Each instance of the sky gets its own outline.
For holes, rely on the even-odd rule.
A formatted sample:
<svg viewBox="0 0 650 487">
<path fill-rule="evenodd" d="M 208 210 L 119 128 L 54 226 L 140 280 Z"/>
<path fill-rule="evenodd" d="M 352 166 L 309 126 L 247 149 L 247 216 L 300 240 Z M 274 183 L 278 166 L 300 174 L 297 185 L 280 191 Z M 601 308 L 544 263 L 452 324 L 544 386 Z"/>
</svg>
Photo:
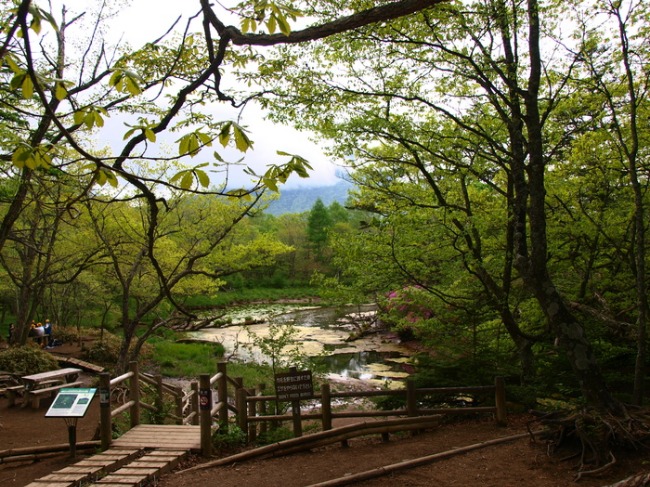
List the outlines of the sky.
<svg viewBox="0 0 650 487">
<path fill-rule="evenodd" d="M 308 160 L 313 169 L 308 180 L 295 175 L 290 178 L 284 187 L 289 188 L 332 185 L 340 181 L 335 174 L 342 169 L 333 163 L 324 154 L 320 146 L 310 140 L 312 134 L 300 132 L 290 127 L 279 125 L 266 120 L 261 109 L 252 106 L 245 109 L 243 119 L 238 122 L 250 130 L 249 136 L 254 142 L 253 149 L 244 154 L 233 150 L 225 150 L 217 143 L 208 150 L 209 155 L 217 149 L 224 159 L 230 161 L 238 160 L 244 157 L 242 164 L 252 167 L 258 172 L 263 172 L 266 164 L 279 164 L 289 161 L 287 157 L 278 156 L 277 151 L 300 155 Z M 120 15 L 112 22 L 117 27 L 111 30 L 111 35 L 135 47 L 152 40 L 164 34 L 178 16 L 180 11 L 184 10 L 183 20 L 178 24 L 184 28 L 187 18 L 199 9 L 199 0 L 132 0 L 129 6 L 123 8 Z M 128 129 L 122 125 L 124 120 L 114 120 L 107 123 L 107 129 L 113 132 L 109 138 L 113 139 L 112 147 L 120 147 L 122 134 Z M 232 119 L 238 115 L 234 112 L 228 113 L 228 107 L 222 105 L 211 108 L 216 118 Z M 240 170 L 231 175 L 232 185 L 246 185 L 251 178 Z M 159 146 L 172 146 L 180 135 L 176 134 L 168 134 L 160 137 Z M 93 2 L 95 0 L 68 0 L 70 6 Z M 189 162 L 195 164 L 207 161 L 207 157 L 198 156 Z"/>
</svg>

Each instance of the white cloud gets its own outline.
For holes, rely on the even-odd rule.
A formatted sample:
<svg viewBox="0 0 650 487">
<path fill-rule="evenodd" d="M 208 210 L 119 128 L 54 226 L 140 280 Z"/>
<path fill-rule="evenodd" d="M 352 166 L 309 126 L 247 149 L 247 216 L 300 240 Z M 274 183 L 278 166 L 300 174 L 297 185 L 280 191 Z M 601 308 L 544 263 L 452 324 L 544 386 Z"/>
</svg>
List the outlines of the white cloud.
<svg viewBox="0 0 650 487">
<path fill-rule="evenodd" d="M 242 166 L 229 172 L 229 186 L 244 185 L 250 182 L 250 176 L 243 173 L 243 167 L 248 166 L 261 174 L 269 164 L 281 164 L 289 159 L 285 156 L 278 156 L 277 150 L 298 155 L 307 159 L 313 168 L 309 180 L 293 175 L 284 187 L 289 188 L 303 186 L 323 186 L 335 184 L 338 180 L 336 176 L 337 167 L 325 156 L 322 148 L 310 140 L 310 134 L 300 132 L 290 127 L 277 125 L 265 119 L 263 111 L 254 107 L 247 107 L 238 123 L 249 128 L 254 147 L 245 154 L 232 150 L 225 150 L 217 144 L 193 159 L 190 163 L 213 162 L 212 154 L 216 149 L 226 161 L 236 161 L 243 157 Z M 174 0 L 134 0 L 122 8 L 118 16 L 110 21 L 116 27 L 111 29 L 111 35 L 115 40 L 135 47 L 162 36 L 182 13 L 182 20 L 177 24 L 176 29 L 184 29 L 188 19 L 199 10 L 199 1 L 181 2 Z M 108 122 L 99 138 L 118 151 L 123 145 L 122 136 L 127 129 L 123 124 L 126 118 L 119 118 Z M 149 155 L 164 153 L 170 154 L 170 150 L 175 151 L 175 141 L 180 135 L 175 133 L 160 135 L 158 142 L 147 151 Z M 216 119 L 233 120 L 239 115 L 226 105 L 216 105 L 210 109 Z M 212 182 L 218 184 L 222 181 L 215 175 Z M 137 117 L 133 117 L 130 123 L 134 123 Z M 235 24 L 237 19 L 228 19 Z"/>
</svg>

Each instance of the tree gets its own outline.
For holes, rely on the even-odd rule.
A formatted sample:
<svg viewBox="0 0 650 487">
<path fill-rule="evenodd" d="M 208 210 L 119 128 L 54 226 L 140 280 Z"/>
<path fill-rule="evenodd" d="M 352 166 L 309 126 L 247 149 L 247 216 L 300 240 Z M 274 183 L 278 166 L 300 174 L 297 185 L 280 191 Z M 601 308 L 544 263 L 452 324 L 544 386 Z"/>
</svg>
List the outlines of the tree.
<svg viewBox="0 0 650 487">
<path fill-rule="evenodd" d="M 222 21 L 208 1 L 200 0 L 201 29 L 192 27 L 199 16 L 192 17 L 176 39 L 160 38 L 131 51 L 105 44 L 101 36 L 111 12 L 105 3 L 92 17 L 88 11 L 73 15 L 65 6 L 58 12 L 44 9 L 27 0 L 16 0 L 3 8 L 2 37 L 0 41 L 0 60 L 4 69 L 1 82 L 6 91 L 5 121 L 12 124 L 2 130 L 2 158 L 8 166 L 7 176 L 13 182 L 0 228 L 0 250 L 4 247 L 12 228 L 27 204 L 27 193 L 35 173 L 44 170 L 67 171 L 72 165 L 77 176 L 91 181 L 79 190 L 80 197 L 96 185 L 116 187 L 122 183 L 135 189 L 130 198 L 145 201 L 149 212 L 146 255 L 162 283 L 166 279 L 155 248 L 158 220 L 165 210 L 163 197 L 152 189 L 220 195 L 227 198 L 253 198 L 266 189 L 274 190 L 294 172 L 305 178 L 310 167 L 303 157 L 279 152 L 288 162 L 271 165 L 260 175 L 248 170 L 255 180 L 248 188 L 230 188 L 228 184 L 229 166 L 216 151 L 211 158 L 224 178 L 211 188 L 205 162 L 194 164 L 185 162 L 183 168 L 169 179 L 142 177 L 138 171 L 143 160 L 162 161 L 170 158 L 157 152 L 155 146 L 159 133 L 179 130 L 178 158 L 187 161 L 217 141 L 223 146 L 232 145 L 244 153 L 253 145 L 245 129 L 234 120 L 213 120 L 198 108 L 213 103 L 226 103 L 239 109 L 254 98 L 245 93 L 239 101 L 224 90 L 222 69 L 228 63 L 243 65 L 259 59 L 251 47 L 307 42 L 376 22 L 400 17 L 437 4 L 442 0 L 404 0 L 358 12 L 325 24 L 291 32 L 289 21 L 296 19 L 300 12 L 290 7 L 267 3 L 245 2 L 234 9 L 243 19 L 241 30 Z M 116 111 L 129 117 L 122 147 L 114 150 L 98 149 L 91 135 L 104 126 L 105 118 Z M 263 19 L 269 34 L 256 33 L 259 19 Z M 85 42 L 77 51 L 70 39 L 75 38 Z M 247 46 L 250 50 L 242 52 L 232 46 Z M 77 161 L 84 161 L 80 175 Z"/>
<path fill-rule="evenodd" d="M 647 26 L 648 8 L 640 3 L 604 1 L 600 3 L 592 15 L 587 9 L 576 12 L 581 28 L 581 43 L 579 50 L 586 71 L 585 78 L 581 80 L 585 87 L 598 93 L 602 98 L 603 123 L 609 125 L 601 128 L 602 132 L 610 136 L 599 145 L 605 149 L 612 144 L 615 161 L 626 171 L 633 194 L 633 245 L 630 264 L 635 276 L 637 320 L 637 354 L 634 385 L 634 403 L 639 405 L 644 401 L 645 365 L 647 361 L 647 329 L 650 312 L 647 296 L 646 247 L 646 225 L 647 204 L 644 196 L 647 190 L 647 179 L 643 166 L 648 154 L 641 150 L 642 130 L 639 121 L 648 100 L 648 61 L 650 57 L 648 46 L 650 39 Z M 617 42 L 602 48 L 604 34 Z M 600 23 L 598 30 L 590 26 L 602 16 L 606 23 Z M 610 21 L 613 25 L 608 29 L 612 32 L 603 32 Z"/>
<path fill-rule="evenodd" d="M 329 213 L 327 209 L 319 197 L 311 209 L 307 221 L 307 234 L 317 260 L 323 260 L 324 256 L 323 252 L 326 246 L 328 238 L 328 232 L 332 224 Z"/>
<path fill-rule="evenodd" d="M 18 326 L 16 332 L 16 343 L 25 344 L 29 330 L 26 325 L 39 314 L 49 316 L 54 309 L 44 306 L 44 296 L 52 286 L 69 284 L 77 279 L 82 272 L 101 261 L 102 255 L 99 248 L 87 244 L 87 231 L 79 226 L 78 218 L 79 214 L 78 206 L 82 204 L 79 200 L 75 181 L 54 180 L 47 175 L 39 174 L 32 178 L 27 194 L 30 198 L 29 205 L 24 208 L 8 235 L 8 240 L 0 255 L 0 262 L 15 290 L 15 309 Z M 39 322 L 45 319 L 42 315 Z"/>
<path fill-rule="evenodd" d="M 147 259 L 149 224 L 147 206 L 123 204 L 117 205 L 113 201 L 100 207 L 96 202 L 88 206 L 97 244 L 102 245 L 108 258 L 103 273 L 106 284 L 120 304 L 120 326 L 123 336 L 118 366 L 125 368 L 129 361 L 137 357 L 142 346 L 155 331 L 170 324 L 194 319 L 192 315 L 175 315 L 170 312 L 185 296 L 214 293 L 226 276 L 273 263 L 276 257 L 288 251 L 287 247 L 264 236 L 250 240 L 246 234 L 246 222 L 242 222 L 256 201 L 246 204 L 224 203 L 215 198 L 177 195 L 167 201 L 168 210 L 158 222 L 154 243 L 157 250 L 160 269 L 155 269 L 151 261 Z"/>
<path fill-rule="evenodd" d="M 474 254 L 468 263 L 505 312 L 512 306 L 507 290 L 515 278 L 521 279 L 528 293 L 534 296 L 549 328 L 568 357 L 587 403 L 620 415 L 622 406 L 610 393 L 580 319 L 568 305 L 567 296 L 558 284 L 549 264 L 547 172 L 562 160 L 573 133 L 564 133 L 548 123 L 550 117 L 575 86 L 569 82 L 579 56 L 560 58 L 542 42 L 551 38 L 543 36 L 563 13 L 558 6 L 532 0 L 515 5 L 499 0 L 473 3 L 469 9 L 454 4 L 390 26 L 371 28 L 312 47 L 315 55 L 309 57 L 309 75 L 304 68 L 305 53 L 295 56 L 296 64 L 287 64 L 286 51 L 281 51 L 285 64 L 284 78 L 292 82 L 289 89 L 276 88 L 281 106 L 292 105 L 294 112 L 277 111 L 277 118 L 284 121 L 299 109 L 307 110 L 298 122 L 300 127 L 313 128 L 337 143 L 337 154 L 357 167 L 367 163 L 393 167 L 395 184 L 412 176 L 409 167 L 420 173 L 439 202 L 445 201 L 450 220 L 461 212 L 468 219 L 470 208 L 463 204 L 474 176 L 502 198 L 505 208 L 503 263 L 500 286 L 492 286 L 491 276 L 482 269 L 487 255 Z M 468 177 L 453 201 L 441 190 L 446 180 L 434 178 L 430 167 L 454 173 L 458 181 Z M 470 226 L 460 218 L 457 237 L 475 251 L 481 249 L 475 216 Z M 446 141 L 442 148 L 455 144 L 455 153 L 430 151 L 427 137 Z M 338 76 L 334 82 L 329 76 L 335 63 Z M 438 133 L 426 128 L 442 126 L 450 128 Z M 403 146 L 402 154 L 389 152 L 394 146 Z M 382 156 L 377 149 L 383 145 L 390 150 Z M 346 64 L 349 68 L 346 75 L 341 74 Z"/>
</svg>

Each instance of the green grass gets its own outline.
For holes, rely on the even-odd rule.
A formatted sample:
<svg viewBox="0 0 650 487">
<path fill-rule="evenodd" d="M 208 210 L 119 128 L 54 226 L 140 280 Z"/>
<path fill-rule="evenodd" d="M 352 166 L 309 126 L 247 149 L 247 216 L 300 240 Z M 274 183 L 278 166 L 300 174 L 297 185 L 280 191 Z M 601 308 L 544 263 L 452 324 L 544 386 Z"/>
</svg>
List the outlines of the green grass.
<svg viewBox="0 0 650 487">
<path fill-rule="evenodd" d="M 198 380 L 200 374 L 207 374 L 214 375 L 217 371 L 217 364 L 223 355 L 223 348 L 220 344 L 180 343 L 162 340 L 158 340 L 152 343 L 154 350 L 152 361 L 159 365 L 161 375 L 168 377 L 179 377 Z M 268 391 L 272 391 L 273 375 L 269 367 L 256 364 L 228 363 L 227 368 L 227 375 L 232 378 L 241 377 L 246 387 L 256 387 L 260 384 L 265 383 Z"/>
<path fill-rule="evenodd" d="M 216 365 L 223 355 L 224 350 L 221 344 L 208 344 L 180 343 L 164 340 L 151 341 L 154 349 L 153 357 L 153 361 L 160 366 L 160 372 L 163 376 L 172 377 L 195 377 L 198 379 L 199 374 L 207 373 L 212 374 L 216 373 Z"/>
</svg>

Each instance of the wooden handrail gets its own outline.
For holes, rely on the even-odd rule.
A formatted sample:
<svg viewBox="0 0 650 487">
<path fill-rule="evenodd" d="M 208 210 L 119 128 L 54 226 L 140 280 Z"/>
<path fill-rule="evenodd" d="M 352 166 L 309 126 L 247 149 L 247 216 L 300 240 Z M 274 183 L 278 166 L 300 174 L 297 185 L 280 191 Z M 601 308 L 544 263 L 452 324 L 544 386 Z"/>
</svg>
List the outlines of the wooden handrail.
<svg viewBox="0 0 650 487">
<path fill-rule="evenodd" d="M 215 416 L 222 408 L 226 406 L 226 404 L 225 403 L 220 401 L 221 402 L 217 402 L 211 410 L 211 416 Z"/>
<path fill-rule="evenodd" d="M 217 381 L 223 377 L 223 373 L 222 372 L 218 372 L 218 373 L 211 377 L 210 380 L 210 385 L 214 385 Z"/>
<path fill-rule="evenodd" d="M 119 384 L 127 379 L 131 378 L 134 375 L 132 371 L 130 371 L 121 375 L 110 380 L 110 385 L 113 386 Z"/>
<path fill-rule="evenodd" d="M 111 412 L 111 418 L 116 416 L 120 414 L 135 405 L 135 401 L 132 400 L 127 402 L 121 406 L 112 411 Z"/>
</svg>

